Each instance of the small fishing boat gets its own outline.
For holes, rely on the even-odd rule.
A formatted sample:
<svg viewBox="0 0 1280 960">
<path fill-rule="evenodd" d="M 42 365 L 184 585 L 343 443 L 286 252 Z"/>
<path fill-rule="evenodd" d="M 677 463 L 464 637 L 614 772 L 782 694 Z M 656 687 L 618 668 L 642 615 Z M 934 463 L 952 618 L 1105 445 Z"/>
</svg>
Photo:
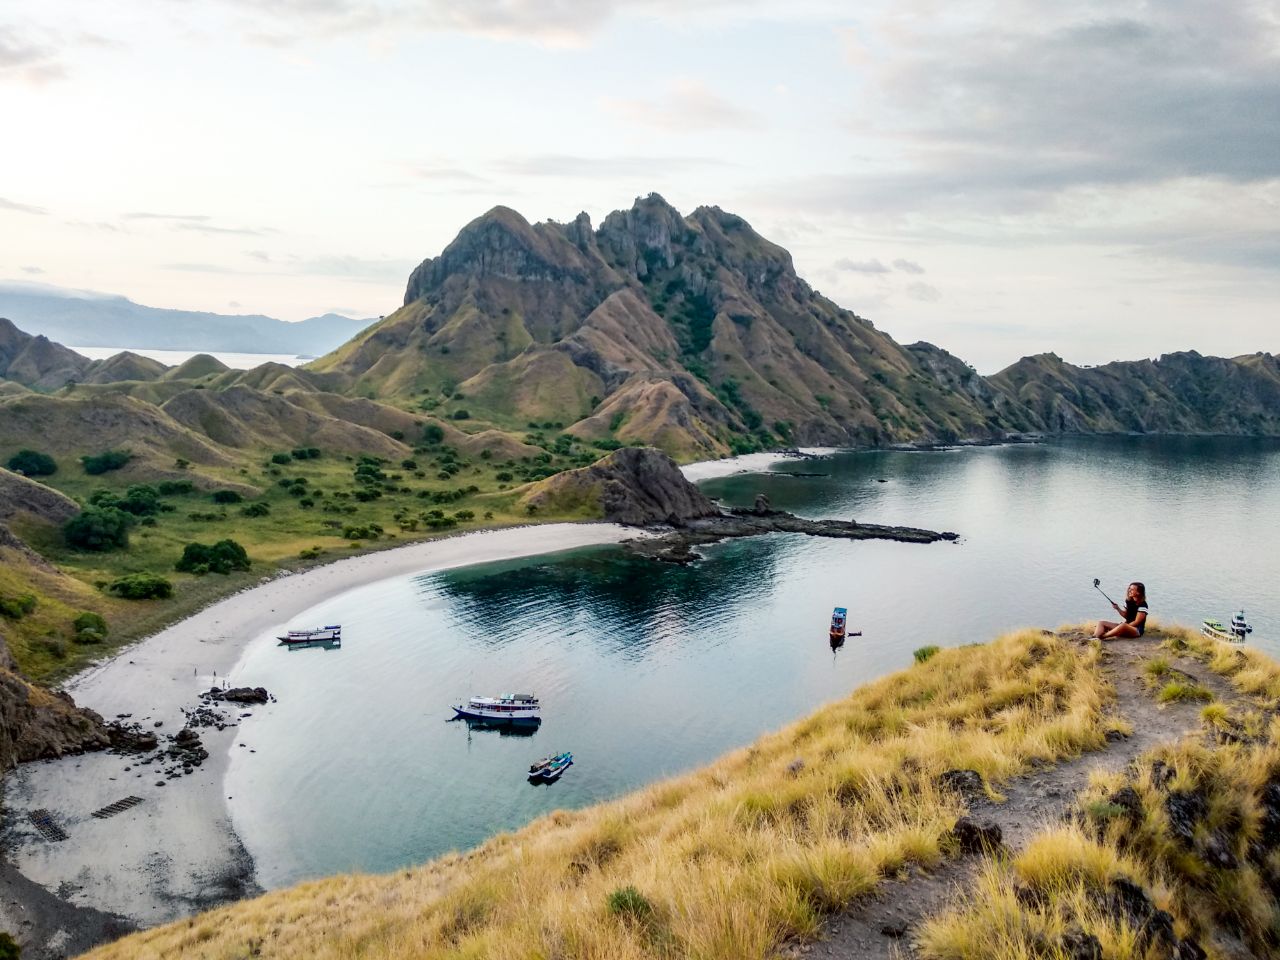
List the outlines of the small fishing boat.
<svg viewBox="0 0 1280 960">
<path fill-rule="evenodd" d="M 280 642 L 287 645 L 299 645 L 316 643 L 335 644 L 341 644 L 341 625 L 330 625 L 306 630 L 290 630 L 286 634 L 276 637 Z"/>
<path fill-rule="evenodd" d="M 837 644 L 843 641 L 846 636 L 847 624 L 847 609 L 843 607 L 835 607 L 831 619 L 829 635 L 832 642 Z"/>
<path fill-rule="evenodd" d="M 498 697 L 471 697 L 465 705 L 454 705 L 455 717 L 481 723 L 496 725 L 510 725 L 531 726 L 540 724 L 540 700 L 531 694 L 509 694 Z"/>
<path fill-rule="evenodd" d="M 531 765 L 528 779 L 532 782 L 549 782 L 559 777 L 573 762 L 572 753 L 566 752 L 544 758 Z"/>
</svg>

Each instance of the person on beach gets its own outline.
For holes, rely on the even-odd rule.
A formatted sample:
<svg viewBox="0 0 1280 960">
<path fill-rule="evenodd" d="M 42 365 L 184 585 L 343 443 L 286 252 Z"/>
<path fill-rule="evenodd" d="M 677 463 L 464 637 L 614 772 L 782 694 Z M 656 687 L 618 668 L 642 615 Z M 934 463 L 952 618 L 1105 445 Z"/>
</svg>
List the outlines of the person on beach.
<svg viewBox="0 0 1280 960">
<path fill-rule="evenodd" d="M 1148 613 L 1147 601 L 1144 583 L 1135 581 L 1128 586 L 1124 608 L 1113 602 L 1112 609 L 1125 618 L 1123 622 L 1100 621 L 1094 631 L 1094 637 L 1101 639 L 1139 638 L 1143 636 Z"/>
</svg>

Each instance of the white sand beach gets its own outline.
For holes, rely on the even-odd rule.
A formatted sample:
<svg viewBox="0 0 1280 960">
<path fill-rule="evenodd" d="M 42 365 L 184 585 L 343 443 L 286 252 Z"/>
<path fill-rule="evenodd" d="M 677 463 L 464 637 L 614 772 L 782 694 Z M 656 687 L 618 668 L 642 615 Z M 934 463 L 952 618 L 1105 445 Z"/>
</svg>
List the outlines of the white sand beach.
<svg viewBox="0 0 1280 960">
<path fill-rule="evenodd" d="M 114 913 L 144 926 L 164 922 L 256 890 L 251 862 L 230 825 L 223 786 L 229 751 L 239 740 L 237 726 L 203 727 L 198 731 L 210 756 L 190 774 L 166 780 L 159 762 L 140 764 L 145 755 L 104 753 L 22 765 L 5 779 L 7 859 L 25 876 L 72 903 Z M 384 579 L 621 541 L 646 535 L 641 531 L 616 525 L 559 523 L 478 532 L 427 541 L 346 559 L 299 573 L 278 576 L 218 602 L 78 675 L 65 687 L 79 703 L 112 720 L 122 715 L 161 735 L 178 733 L 201 692 L 224 681 L 250 641 L 278 630 L 317 603 L 360 586 Z M 50 843 L 28 822 L 28 812 L 46 809 L 69 837 Z M 107 819 L 93 818 L 92 812 L 132 795 L 143 802 Z M 260 707 L 229 705 L 221 709 L 230 719 Z M 253 686 L 253 677 L 235 677 L 236 682 Z M 10 907 L 0 906 L 0 922 Z"/>
<path fill-rule="evenodd" d="M 690 463 L 680 468 L 685 478 L 693 482 L 740 474 L 767 472 L 774 464 L 798 459 L 795 452 L 760 452 L 733 457 Z M 800 448 L 797 452 L 804 457 L 817 457 L 826 456 L 838 452 L 838 448 Z"/>
</svg>

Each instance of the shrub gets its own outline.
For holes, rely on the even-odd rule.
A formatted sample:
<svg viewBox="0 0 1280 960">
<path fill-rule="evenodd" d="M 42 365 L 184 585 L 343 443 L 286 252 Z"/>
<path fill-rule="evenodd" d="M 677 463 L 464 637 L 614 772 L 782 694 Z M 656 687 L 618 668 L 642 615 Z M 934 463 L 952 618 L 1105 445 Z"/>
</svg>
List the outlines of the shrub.
<svg viewBox="0 0 1280 960">
<path fill-rule="evenodd" d="M 90 505 L 63 524 L 63 535 L 68 545 L 74 548 L 98 552 L 128 547 L 128 531 L 135 521 L 132 515 L 113 506 L 98 507 Z"/>
<path fill-rule="evenodd" d="M 445 437 L 445 433 L 441 425 L 432 423 L 425 425 L 422 429 L 422 441 L 428 445 L 433 445 L 442 443 Z"/>
<path fill-rule="evenodd" d="M 175 467 L 178 469 L 184 469 L 188 468 L 190 464 L 189 460 L 181 457 L 175 458 Z"/>
<path fill-rule="evenodd" d="M 320 449 L 313 447 L 306 448 L 297 448 L 292 450 L 290 454 L 292 459 L 296 460 L 317 459 L 320 455 Z"/>
<path fill-rule="evenodd" d="M 272 455 L 271 462 L 275 464 L 287 464 L 289 463 L 294 459 L 290 453 L 282 452 L 277 452 Z"/>
<path fill-rule="evenodd" d="M 148 573 L 133 573 L 117 579 L 107 586 L 107 591 L 124 599 L 136 600 L 157 599 L 166 599 L 173 595 L 173 584 L 165 577 Z"/>
<path fill-rule="evenodd" d="M 160 494 L 156 487 L 144 484 L 130 486 L 127 490 L 125 496 L 113 504 L 101 504 L 115 506 L 119 509 L 136 516 L 142 517 L 155 515 L 161 509 Z"/>
<path fill-rule="evenodd" d="M 13 620 L 20 620 L 35 610 L 38 601 L 30 594 L 11 598 L 7 597 L 0 598 L 0 615 Z"/>
<path fill-rule="evenodd" d="M 454 517 L 459 521 L 465 522 L 473 520 L 475 517 L 475 513 L 470 510 L 462 510 L 455 512 Z"/>
<path fill-rule="evenodd" d="M 457 420 L 465 420 L 470 419 L 470 413 L 465 409 L 459 409 L 452 414 L 452 419 Z"/>
<path fill-rule="evenodd" d="M 87 630 L 92 630 L 104 637 L 108 631 L 106 620 L 100 615 L 93 612 L 86 611 L 79 614 L 73 622 L 73 628 L 77 634 Z"/>
<path fill-rule="evenodd" d="M 627 886 L 615 890 L 609 894 L 607 901 L 607 907 L 610 914 L 639 923 L 645 923 L 653 917 L 655 911 L 651 902 L 633 886 Z"/>
<path fill-rule="evenodd" d="M 0 932 L 0 960 L 20 960 L 20 947 L 8 932 Z"/>
<path fill-rule="evenodd" d="M 913 654 L 916 663 L 923 663 L 927 661 L 939 652 L 940 648 L 936 645 L 928 645 L 916 649 Z"/>
<path fill-rule="evenodd" d="M 235 504 L 243 501 L 243 496 L 236 490 L 216 490 L 212 494 L 212 499 L 214 503 L 221 504 Z"/>
<path fill-rule="evenodd" d="M 315 501 L 311 498 L 305 497 L 299 500 L 299 507 L 305 509 L 309 509 L 315 506 Z"/>
<path fill-rule="evenodd" d="M 108 450 L 96 455 L 87 455 L 80 458 L 85 472 L 91 475 L 97 475 L 122 468 L 132 459 L 132 452 L 125 450 Z"/>
<path fill-rule="evenodd" d="M 45 651 L 56 659 L 64 659 L 66 655 L 66 645 L 62 638 L 50 635 L 41 640 L 41 644 Z"/>
<path fill-rule="evenodd" d="M 56 461 L 49 455 L 29 449 L 23 449 L 10 458 L 7 464 L 9 470 L 23 474 L 29 477 L 53 475 L 57 469 Z"/>
<path fill-rule="evenodd" d="M 192 482 L 187 480 L 175 481 L 161 481 L 156 488 L 158 493 L 162 496 L 184 495 L 193 492 L 194 486 Z"/>
<path fill-rule="evenodd" d="M 323 555 L 324 551 L 322 547 L 318 546 L 314 546 L 300 551 L 299 558 L 305 560 L 315 559 Z"/>
<path fill-rule="evenodd" d="M 499 482 L 511 482 L 514 478 L 512 473 L 505 471 L 495 474 L 495 479 Z"/>
<path fill-rule="evenodd" d="M 405 459 L 401 461 L 402 469 L 411 471 L 416 470 L 418 465 L 416 461 L 412 459 Z"/>
<path fill-rule="evenodd" d="M 240 512 L 244 516 L 253 518 L 265 516 L 270 513 L 270 506 L 265 502 L 259 501 L 250 504 L 242 508 Z"/>
<path fill-rule="evenodd" d="M 175 566 L 178 571 L 199 573 L 198 567 L 208 572 L 228 574 L 234 570 L 247 570 L 250 566 L 250 561 L 243 547 L 232 539 L 224 539 L 212 545 L 197 543 L 188 543 L 184 548 L 183 554 Z"/>
</svg>

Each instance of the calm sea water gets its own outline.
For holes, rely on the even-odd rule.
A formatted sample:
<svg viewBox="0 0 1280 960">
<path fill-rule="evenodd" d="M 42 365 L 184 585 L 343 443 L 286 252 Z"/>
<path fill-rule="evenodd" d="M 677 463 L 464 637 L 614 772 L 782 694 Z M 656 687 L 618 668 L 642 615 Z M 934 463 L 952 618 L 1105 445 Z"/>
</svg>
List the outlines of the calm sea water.
<svg viewBox="0 0 1280 960">
<path fill-rule="evenodd" d="M 169 366 L 177 366 L 200 353 L 211 355 L 232 369 L 251 369 L 265 363 L 277 363 L 289 366 L 297 366 L 307 361 L 302 357 L 291 354 L 244 353 L 213 351 L 189 351 L 101 346 L 74 346 L 73 350 L 92 360 L 107 359 L 119 353 L 127 351 L 156 360 Z"/>
<path fill-rule="evenodd" d="M 555 808 L 582 806 L 701 764 L 909 662 L 916 647 L 981 642 L 1013 627 L 1057 625 L 1111 615 L 1091 579 L 1118 597 L 1130 578 L 1147 581 L 1153 618 L 1190 623 L 1245 607 L 1255 627 L 1254 644 L 1280 655 L 1280 443 L 1223 439 L 1103 439 L 923 453 L 861 453 L 780 465 L 774 472 L 706 481 L 703 490 L 730 503 L 750 503 L 758 492 L 797 514 L 956 530 L 961 543 L 926 545 L 825 540 L 786 535 L 732 542 L 706 549 L 707 560 L 688 569 L 661 565 L 603 548 L 384 582 L 334 597 L 290 626 L 342 622 L 344 649 L 282 650 L 264 636 L 249 647 L 235 680 L 269 687 L 280 699 L 243 724 L 227 778 L 233 818 L 268 887 L 349 869 L 384 871 L 470 846 Z M 447 721 L 450 705 L 468 696 L 527 690 L 543 697 L 545 722 L 533 737 L 506 736 Z M 558 750 L 572 750 L 577 762 L 557 784 L 533 787 L 524 780 L 528 762 Z M 834 605 L 849 607 L 851 627 L 864 632 L 833 654 L 825 632 Z"/>
</svg>

